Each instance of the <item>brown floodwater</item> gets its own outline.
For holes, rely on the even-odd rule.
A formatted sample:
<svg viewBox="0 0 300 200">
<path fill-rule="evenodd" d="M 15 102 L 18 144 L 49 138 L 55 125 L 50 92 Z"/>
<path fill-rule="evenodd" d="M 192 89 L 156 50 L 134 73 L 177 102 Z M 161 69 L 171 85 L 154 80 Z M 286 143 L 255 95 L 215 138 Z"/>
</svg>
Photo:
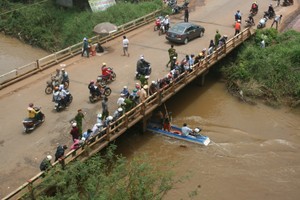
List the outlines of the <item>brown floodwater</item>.
<svg viewBox="0 0 300 200">
<path fill-rule="evenodd" d="M 0 34 L 0 74 L 3 74 L 8 72 L 14 69 L 25 65 L 35 61 L 38 59 L 50 54 L 45 51 L 42 50 L 23 43 L 17 39 L 7 36 L 3 34 Z"/>
<path fill-rule="evenodd" d="M 196 190 L 197 194 L 193 199 L 225 200 L 244 199 L 297 200 L 300 196 L 300 160 L 299 156 L 300 150 L 300 111 L 286 108 L 278 109 L 271 108 L 262 104 L 250 105 L 236 99 L 228 93 L 224 84 L 217 78 L 212 76 L 207 79 L 204 87 L 200 87 L 196 84 L 191 84 L 173 98 L 167 102 L 167 109 L 173 113 L 173 124 L 181 125 L 185 122 L 192 128 L 199 126 L 203 128 L 202 133 L 210 137 L 212 143 L 207 147 L 182 141 L 151 133 L 141 134 L 128 134 L 118 142 L 118 151 L 127 157 L 131 158 L 136 155 L 147 154 L 153 163 L 164 163 L 173 164 L 173 170 L 177 179 L 185 176 L 189 178 L 176 185 L 164 198 L 165 200 L 190 199 L 189 194 Z"/>
</svg>

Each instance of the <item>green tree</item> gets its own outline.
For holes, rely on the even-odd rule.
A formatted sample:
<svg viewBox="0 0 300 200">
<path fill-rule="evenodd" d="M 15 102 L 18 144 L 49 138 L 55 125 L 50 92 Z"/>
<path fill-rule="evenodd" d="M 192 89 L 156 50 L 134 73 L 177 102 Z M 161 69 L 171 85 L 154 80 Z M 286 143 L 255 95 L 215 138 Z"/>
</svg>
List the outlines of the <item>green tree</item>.
<svg viewBox="0 0 300 200">
<path fill-rule="evenodd" d="M 113 154 L 116 146 L 111 145 L 107 150 L 104 156 L 99 154 L 90 158 L 84 162 L 76 161 L 70 165 L 67 166 L 66 170 L 62 170 L 59 168 L 50 171 L 39 188 L 47 188 L 43 193 L 38 195 L 37 199 L 43 200 L 58 199 L 89 199 L 106 200 L 110 199 L 117 200 L 130 200 L 137 199 L 150 200 L 161 199 L 166 192 L 171 189 L 175 181 L 173 179 L 172 171 L 164 166 L 152 165 L 147 162 L 147 156 L 142 156 L 138 157 L 129 162 L 124 157 Z"/>
</svg>

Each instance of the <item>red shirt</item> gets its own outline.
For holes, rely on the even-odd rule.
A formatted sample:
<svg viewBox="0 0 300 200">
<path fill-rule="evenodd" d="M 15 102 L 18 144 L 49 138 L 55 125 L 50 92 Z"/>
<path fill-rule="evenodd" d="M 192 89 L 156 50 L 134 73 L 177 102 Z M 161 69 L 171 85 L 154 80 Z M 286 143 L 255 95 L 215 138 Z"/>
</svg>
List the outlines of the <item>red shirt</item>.
<svg viewBox="0 0 300 200">
<path fill-rule="evenodd" d="M 241 24 L 238 22 L 236 22 L 235 26 L 235 30 L 240 30 L 241 28 Z"/>
<path fill-rule="evenodd" d="M 102 70 L 102 74 L 103 76 L 107 76 L 110 75 L 111 71 L 111 69 L 110 71 L 108 67 L 103 67 Z"/>
</svg>

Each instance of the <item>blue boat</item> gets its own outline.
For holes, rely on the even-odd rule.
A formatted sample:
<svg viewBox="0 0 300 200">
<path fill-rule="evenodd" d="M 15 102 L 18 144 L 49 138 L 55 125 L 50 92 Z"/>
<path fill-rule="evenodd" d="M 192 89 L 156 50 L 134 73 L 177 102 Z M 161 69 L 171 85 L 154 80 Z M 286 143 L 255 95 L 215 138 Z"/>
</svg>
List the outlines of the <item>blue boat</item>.
<svg viewBox="0 0 300 200">
<path fill-rule="evenodd" d="M 201 144 L 207 146 L 210 142 L 210 141 L 209 137 L 203 135 L 198 133 L 194 135 L 187 135 L 189 136 L 182 135 L 181 128 L 173 125 L 171 127 L 171 132 L 165 131 L 158 127 L 157 125 L 150 123 L 149 125 L 148 123 L 147 130 L 157 133 L 170 137 L 186 141 L 194 143 Z"/>
</svg>

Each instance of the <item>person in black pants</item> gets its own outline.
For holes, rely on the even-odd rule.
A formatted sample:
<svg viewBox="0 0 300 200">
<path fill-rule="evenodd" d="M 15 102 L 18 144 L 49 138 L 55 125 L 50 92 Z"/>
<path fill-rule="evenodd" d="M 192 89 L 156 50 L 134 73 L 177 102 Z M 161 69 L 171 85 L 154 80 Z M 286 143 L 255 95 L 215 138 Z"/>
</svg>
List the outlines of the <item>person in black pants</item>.
<svg viewBox="0 0 300 200">
<path fill-rule="evenodd" d="M 188 22 L 189 16 L 189 12 L 188 7 L 186 7 L 184 13 L 184 22 Z"/>
</svg>

